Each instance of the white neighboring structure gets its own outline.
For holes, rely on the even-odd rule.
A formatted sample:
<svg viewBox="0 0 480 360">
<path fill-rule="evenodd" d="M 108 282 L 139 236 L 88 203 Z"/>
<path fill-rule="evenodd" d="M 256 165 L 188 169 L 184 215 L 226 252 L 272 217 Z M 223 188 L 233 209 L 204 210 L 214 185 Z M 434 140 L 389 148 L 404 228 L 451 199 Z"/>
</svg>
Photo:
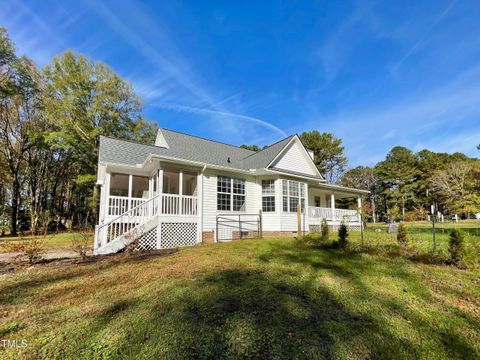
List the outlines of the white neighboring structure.
<svg viewBox="0 0 480 360">
<path fill-rule="evenodd" d="M 345 221 L 349 226 L 361 227 L 358 209 L 340 209 L 336 207 L 336 199 L 357 197 L 357 206 L 361 207 L 361 197 L 366 191 L 327 184 L 318 171 L 309 153 L 305 148 L 297 135 L 290 136 L 261 151 L 257 152 L 165 129 L 159 129 L 155 145 L 147 145 L 101 136 L 100 141 L 97 181 L 101 191 L 99 224 L 96 231 L 94 250 L 95 254 L 105 254 L 119 251 L 132 241 L 139 238 L 139 249 L 168 248 L 206 242 L 221 241 L 261 231 L 263 236 L 282 236 L 296 234 L 298 224 L 297 204 L 301 204 L 301 219 L 303 231 L 313 230 L 320 225 L 323 218 L 333 227 Z"/>
</svg>

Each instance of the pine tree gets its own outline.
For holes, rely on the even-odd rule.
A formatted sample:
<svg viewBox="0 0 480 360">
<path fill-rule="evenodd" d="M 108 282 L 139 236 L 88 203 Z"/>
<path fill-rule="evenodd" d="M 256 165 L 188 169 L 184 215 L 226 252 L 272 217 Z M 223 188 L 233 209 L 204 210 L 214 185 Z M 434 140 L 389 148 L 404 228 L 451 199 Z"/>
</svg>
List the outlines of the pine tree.
<svg viewBox="0 0 480 360">
<path fill-rule="evenodd" d="M 464 235 L 462 231 L 458 229 L 452 229 L 450 233 L 450 238 L 449 243 L 448 250 L 450 254 L 451 261 L 455 264 L 458 264 L 462 259 L 464 255 Z"/>
<path fill-rule="evenodd" d="M 348 229 L 346 225 L 342 223 L 339 228 L 338 233 L 338 241 L 340 248 L 345 249 L 348 244 L 348 238 L 349 234 L 348 233 Z"/>
<path fill-rule="evenodd" d="M 322 219 L 321 226 L 321 238 L 322 242 L 325 242 L 329 240 L 329 228 L 326 219 Z"/>
<path fill-rule="evenodd" d="M 405 246 L 407 245 L 408 241 L 408 233 L 405 225 L 403 222 L 399 224 L 397 235 L 397 241 L 400 245 Z"/>
</svg>

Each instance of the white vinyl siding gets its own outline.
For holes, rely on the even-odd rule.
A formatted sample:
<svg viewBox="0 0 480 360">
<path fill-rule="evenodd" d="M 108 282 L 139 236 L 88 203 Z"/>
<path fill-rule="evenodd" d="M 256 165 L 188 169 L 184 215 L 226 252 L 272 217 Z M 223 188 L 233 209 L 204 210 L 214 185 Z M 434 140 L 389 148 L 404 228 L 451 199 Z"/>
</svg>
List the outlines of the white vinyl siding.
<svg viewBox="0 0 480 360">
<path fill-rule="evenodd" d="M 306 175 L 317 176 L 317 172 L 314 165 L 309 156 L 306 152 L 299 140 L 294 140 L 289 146 L 285 153 L 280 156 L 273 165 L 274 168 L 290 171 L 297 173 L 301 173 Z"/>
</svg>

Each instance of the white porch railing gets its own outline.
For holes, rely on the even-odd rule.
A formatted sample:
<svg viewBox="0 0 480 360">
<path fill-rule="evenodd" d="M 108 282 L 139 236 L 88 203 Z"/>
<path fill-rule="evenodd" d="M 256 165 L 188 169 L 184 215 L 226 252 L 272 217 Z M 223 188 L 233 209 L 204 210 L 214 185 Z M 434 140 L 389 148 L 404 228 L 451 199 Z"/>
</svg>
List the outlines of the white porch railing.
<svg viewBox="0 0 480 360">
<path fill-rule="evenodd" d="M 130 199 L 126 197 L 113 196 L 109 196 L 108 201 L 108 215 L 113 216 L 118 216 L 126 212 L 130 208 L 129 203 Z"/>
<path fill-rule="evenodd" d="M 162 202 L 162 214 L 175 215 L 197 215 L 197 197 L 195 196 L 178 195 L 170 194 L 163 194 L 161 202 Z"/>
<path fill-rule="evenodd" d="M 197 196 L 192 196 L 169 194 L 159 194 L 149 199 L 133 198 L 110 196 L 108 200 L 108 213 L 107 222 L 98 226 L 95 239 L 95 249 L 101 248 L 120 236 L 129 234 L 135 236 L 137 226 L 144 224 L 155 216 L 160 215 L 175 215 L 196 216 L 198 212 Z"/>
<path fill-rule="evenodd" d="M 325 219 L 328 221 L 337 221 L 342 222 L 340 221 L 351 222 L 359 222 L 360 220 L 359 214 L 357 210 L 347 209 L 334 209 L 322 207 L 309 207 L 309 218 L 316 222 L 320 221 L 321 219 Z"/>
<path fill-rule="evenodd" d="M 193 196 L 170 194 L 161 194 L 154 197 L 155 201 L 149 201 L 152 199 L 132 198 L 113 196 L 109 196 L 108 201 L 108 216 L 119 216 L 147 202 L 150 204 L 140 211 L 146 211 L 146 215 L 158 215 L 161 208 L 160 214 L 175 215 L 189 215 L 194 216 L 198 214 L 197 205 L 197 197 Z"/>
<path fill-rule="evenodd" d="M 153 210 L 153 203 L 158 202 L 158 198 L 162 195 L 157 195 L 157 196 L 142 202 L 104 224 L 99 225 L 96 230 L 94 249 L 97 249 L 108 244 L 108 243 L 122 235 L 134 232 L 137 226 L 143 224 L 149 220 L 154 216 Z M 123 198 L 127 201 L 117 201 L 117 198 L 113 203 L 121 204 L 118 206 L 124 206 L 125 202 L 127 205 L 131 199 Z M 114 212 L 120 211 L 120 207 L 114 208 Z"/>
</svg>

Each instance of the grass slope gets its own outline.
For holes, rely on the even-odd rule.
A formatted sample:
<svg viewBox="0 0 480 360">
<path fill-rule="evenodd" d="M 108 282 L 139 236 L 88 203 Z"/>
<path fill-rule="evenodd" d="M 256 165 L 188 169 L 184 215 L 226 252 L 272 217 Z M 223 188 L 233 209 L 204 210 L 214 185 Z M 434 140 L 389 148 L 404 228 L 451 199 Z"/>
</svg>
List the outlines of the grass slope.
<svg viewBox="0 0 480 360">
<path fill-rule="evenodd" d="M 72 243 L 74 240 L 78 240 L 82 239 L 82 234 L 77 232 L 61 232 L 44 235 L 39 235 L 36 237 L 43 242 L 43 247 L 45 250 L 56 249 L 64 249 L 70 250 L 72 247 Z M 21 236 L 15 237 L 10 236 L 0 237 L 0 253 L 8 252 L 12 251 L 11 249 L 11 245 L 26 240 L 32 239 L 31 234 L 26 236 L 22 237 Z M 93 231 L 90 235 L 90 243 L 93 248 Z"/>
<path fill-rule="evenodd" d="M 442 265 L 428 265 L 384 252 L 363 252 L 315 249 L 289 239 L 253 240 L 201 246 L 181 250 L 173 255 L 124 259 L 121 255 L 109 257 L 91 264 L 73 265 L 53 263 L 3 275 L 0 284 L 0 303 L 3 315 L 0 319 L 0 339 L 26 339 L 29 345 L 24 349 L 0 350 L 0 357 L 7 359 L 31 358 L 68 359 L 119 358 L 141 359 L 160 358 L 339 358 L 463 358 L 480 358 L 480 282 L 478 269 L 462 270 Z"/>
</svg>

